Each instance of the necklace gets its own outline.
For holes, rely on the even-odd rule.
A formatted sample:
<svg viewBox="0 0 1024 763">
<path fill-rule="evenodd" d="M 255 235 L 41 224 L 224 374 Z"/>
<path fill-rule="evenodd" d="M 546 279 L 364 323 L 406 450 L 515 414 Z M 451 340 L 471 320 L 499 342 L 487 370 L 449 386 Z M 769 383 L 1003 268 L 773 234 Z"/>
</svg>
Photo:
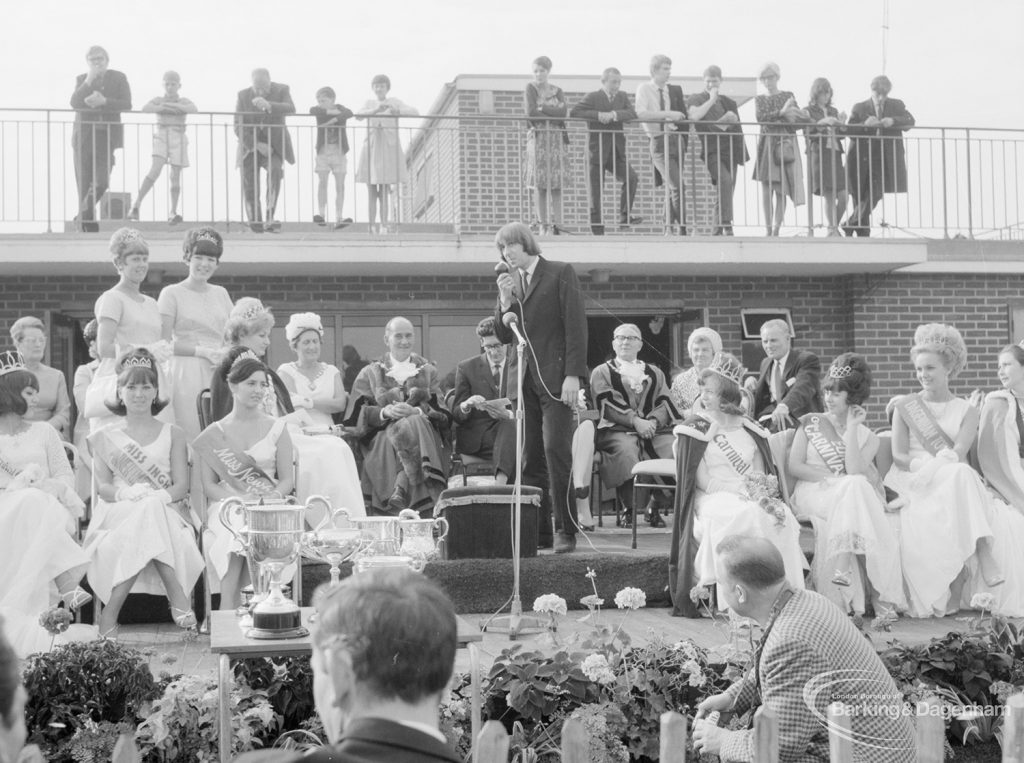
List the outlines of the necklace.
<svg viewBox="0 0 1024 763">
<path fill-rule="evenodd" d="M 322 377 L 325 372 L 325 365 L 318 362 L 315 374 L 312 376 L 296 362 L 294 362 L 295 369 L 306 378 L 309 391 L 314 391 L 316 387 L 316 382 Z"/>
</svg>

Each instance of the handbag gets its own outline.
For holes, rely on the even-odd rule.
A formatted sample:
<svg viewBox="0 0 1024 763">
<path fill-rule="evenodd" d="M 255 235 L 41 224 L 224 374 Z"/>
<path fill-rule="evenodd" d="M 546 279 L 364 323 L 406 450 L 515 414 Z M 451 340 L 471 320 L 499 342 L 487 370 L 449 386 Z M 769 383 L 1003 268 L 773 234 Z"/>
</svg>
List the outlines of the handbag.
<svg viewBox="0 0 1024 763">
<path fill-rule="evenodd" d="M 796 151 L 795 140 L 790 138 L 783 138 L 773 146 L 773 157 L 775 164 L 782 166 L 783 165 L 793 163 L 796 159 Z"/>
</svg>

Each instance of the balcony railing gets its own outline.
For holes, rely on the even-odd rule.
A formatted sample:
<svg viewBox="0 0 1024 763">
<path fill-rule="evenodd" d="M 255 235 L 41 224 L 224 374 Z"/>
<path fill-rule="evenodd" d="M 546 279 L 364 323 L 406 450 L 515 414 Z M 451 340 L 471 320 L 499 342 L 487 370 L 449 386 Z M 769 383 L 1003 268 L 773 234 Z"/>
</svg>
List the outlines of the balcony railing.
<svg viewBox="0 0 1024 763">
<path fill-rule="evenodd" d="M 511 219 L 535 221 L 539 216 L 524 177 L 530 129 L 525 118 L 494 116 L 441 116 L 394 118 L 408 180 L 390 187 L 386 231 L 405 230 L 487 234 Z M 1024 239 L 1024 130 L 916 127 L 903 135 L 906 167 L 906 193 L 886 193 L 870 215 L 873 235 Z M 72 146 L 74 111 L 0 109 L 0 232 L 59 232 L 71 230 L 80 205 Z M 187 223 L 212 222 L 240 227 L 249 224 L 238 163 L 234 113 L 197 113 L 188 116 L 189 166 L 182 171 L 178 212 Z M 679 231 L 670 225 L 671 196 L 666 186 L 654 187 L 649 138 L 639 121 L 624 125 L 625 166 L 637 174 L 638 188 L 631 214 L 644 220 L 620 229 L 620 183 L 609 170 L 597 182 L 601 221 L 607 234 L 662 235 Z M 124 147 L 116 151 L 107 193 L 98 208 L 97 219 L 123 221 L 152 162 L 154 115 L 133 112 L 123 114 Z M 318 212 L 316 162 L 317 128 L 311 116 L 293 115 L 287 121 L 296 163 L 286 164 L 274 220 L 287 225 L 310 224 Z M 589 235 L 593 230 L 586 122 L 568 119 L 560 216 L 551 195 L 544 214 L 566 232 Z M 685 186 L 681 200 L 688 235 L 710 235 L 722 220 L 716 217 L 716 192 L 701 154 L 702 137 L 691 122 L 685 150 L 676 164 Z M 824 236 L 828 225 L 824 198 L 810 193 L 816 183 L 807 148 L 821 139 L 796 133 L 796 160 L 788 177 L 798 177 L 807 203 L 788 202 L 780 235 Z M 734 234 L 764 236 L 771 227 L 762 204 L 762 184 L 752 179 L 761 127 L 750 123 L 740 125 L 750 159 L 736 172 L 732 226 Z M 342 216 L 353 220 L 349 230 L 364 230 L 368 219 L 367 186 L 355 179 L 372 128 L 364 121 L 350 119 L 347 128 L 349 143 Z M 859 191 L 893 170 L 886 138 L 839 133 L 846 152 L 857 139 L 861 150 L 875 157 Z M 167 167 L 142 203 L 140 220 L 164 223 L 169 217 L 169 171 Z M 335 179 L 328 179 L 327 226 L 335 223 Z M 599 135 L 602 145 L 615 139 L 610 131 Z M 680 133 L 667 133 L 658 140 L 675 141 Z M 266 175 L 260 185 L 265 206 Z"/>
</svg>

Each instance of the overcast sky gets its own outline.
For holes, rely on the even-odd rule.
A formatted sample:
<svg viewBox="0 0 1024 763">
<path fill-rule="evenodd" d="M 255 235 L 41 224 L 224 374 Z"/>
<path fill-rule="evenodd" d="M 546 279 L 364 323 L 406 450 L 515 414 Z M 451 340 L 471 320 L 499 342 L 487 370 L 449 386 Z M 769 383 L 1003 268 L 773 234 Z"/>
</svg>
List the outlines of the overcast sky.
<svg viewBox="0 0 1024 763">
<path fill-rule="evenodd" d="M 84 72 L 86 47 L 99 43 L 109 50 L 112 67 L 127 73 L 137 108 L 161 91 L 162 72 L 173 67 L 183 76 L 183 92 L 203 110 L 229 111 L 254 66 L 267 66 L 275 80 L 289 84 L 299 112 L 314 104 L 315 89 L 329 83 L 347 106 L 358 106 L 372 95 L 368 82 L 378 72 L 391 76 L 394 95 L 426 112 L 444 84 L 461 73 L 528 74 L 532 58 L 547 54 L 555 64 L 550 80 L 557 84 L 559 75 L 598 73 L 606 66 L 617 66 L 626 74 L 645 74 L 651 53 L 671 55 L 676 75 L 699 75 L 705 65 L 717 62 L 728 76 L 755 76 L 762 62 L 774 59 L 782 69 L 781 88 L 792 90 L 804 104 L 813 77 L 828 76 L 843 110 L 868 96 L 869 79 L 882 71 L 882 0 L 853 0 L 844 3 L 815 0 L 721 0 L 700 3 L 675 0 L 503 0 L 394 0 L 390 2 L 247 0 L 108 0 L 100 3 L 60 0 L 37 3 L 8 1 L 4 10 L 6 62 L 14 70 L 5 81 L 3 107 L 67 108 L 76 73 Z M 921 126 L 1024 127 L 1024 0 L 890 0 L 887 72 L 895 85 L 891 96 L 903 99 Z"/>
</svg>

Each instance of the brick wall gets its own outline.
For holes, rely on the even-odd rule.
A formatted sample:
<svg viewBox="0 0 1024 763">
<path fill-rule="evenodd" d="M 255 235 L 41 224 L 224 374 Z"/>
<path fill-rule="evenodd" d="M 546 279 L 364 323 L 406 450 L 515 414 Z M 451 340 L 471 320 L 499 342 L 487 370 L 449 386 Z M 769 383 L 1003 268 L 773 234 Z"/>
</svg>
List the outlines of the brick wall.
<svg viewBox="0 0 1024 763">
<path fill-rule="evenodd" d="M 954 393 L 967 396 L 973 388 L 994 389 L 996 352 L 1011 338 L 1007 303 L 1024 293 L 1024 276 L 890 274 L 870 277 L 746 278 L 731 276 L 613 276 L 607 284 L 595 284 L 583 277 L 587 311 L 593 315 L 642 314 L 653 305 L 707 310 L 709 325 L 721 333 L 727 351 L 741 352 L 739 310 L 743 307 L 790 307 L 797 334 L 796 346 L 820 354 L 824 366 L 839 353 L 853 350 L 865 354 L 874 369 L 875 385 L 869 407 L 872 425 L 881 425 L 883 405 L 890 396 L 918 388 L 908 356 L 915 328 L 922 322 L 951 322 L 963 332 L 969 351 L 968 367 L 953 384 Z M 218 279 L 234 297 L 257 295 L 273 306 L 283 322 L 288 312 L 307 309 L 345 311 L 383 310 L 395 315 L 406 309 L 428 312 L 464 308 L 486 312 L 493 304 L 493 281 L 490 277 L 406 276 L 392 275 L 349 277 L 340 275 L 311 278 L 255 276 Z M 0 279 L 0 330 L 5 331 L 18 316 L 49 311 L 88 316 L 96 297 L 114 282 L 110 277 L 20 277 Z M 687 363 L 682 354 L 673 360 Z"/>
</svg>

